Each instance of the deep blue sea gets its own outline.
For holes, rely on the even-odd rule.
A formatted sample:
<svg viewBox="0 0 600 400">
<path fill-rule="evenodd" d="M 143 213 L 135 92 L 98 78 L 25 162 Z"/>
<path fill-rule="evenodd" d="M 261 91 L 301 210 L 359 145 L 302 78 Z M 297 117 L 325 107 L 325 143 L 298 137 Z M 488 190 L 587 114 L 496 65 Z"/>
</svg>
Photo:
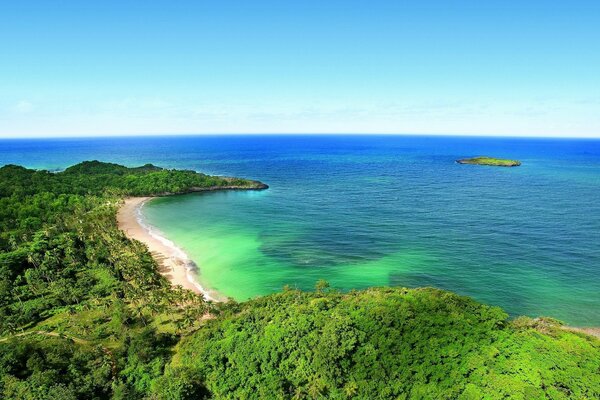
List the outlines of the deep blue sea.
<svg viewBox="0 0 600 400">
<path fill-rule="evenodd" d="M 239 300 L 279 290 L 285 284 L 309 289 L 320 278 L 343 290 L 379 285 L 432 286 L 450 290 L 505 309 L 512 315 L 548 315 L 578 326 L 600 326 L 600 140 L 390 136 L 276 136 L 232 136 L 156 137 L 137 138 L 0 140 L 0 164 L 19 164 L 33 168 L 59 170 L 80 161 L 96 159 L 133 166 L 150 163 L 163 167 L 192 169 L 206 173 L 258 179 L 271 185 L 268 191 L 196 194 L 158 199 L 144 207 L 146 220 L 183 248 L 199 266 L 202 283 Z M 455 164 L 455 159 L 480 155 L 519 159 L 524 164 L 516 169 Z"/>
</svg>

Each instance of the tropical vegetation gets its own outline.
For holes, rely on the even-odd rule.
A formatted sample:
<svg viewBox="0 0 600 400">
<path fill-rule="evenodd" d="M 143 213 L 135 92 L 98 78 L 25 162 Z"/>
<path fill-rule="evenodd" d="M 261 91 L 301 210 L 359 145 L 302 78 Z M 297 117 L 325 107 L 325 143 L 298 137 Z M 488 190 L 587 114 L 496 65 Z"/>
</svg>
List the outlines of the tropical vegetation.
<svg viewBox="0 0 600 400">
<path fill-rule="evenodd" d="M 478 156 L 480 157 L 469 158 L 457 160 L 457 163 L 462 164 L 484 165 L 489 166 L 516 167 L 521 165 L 521 162 L 517 160 L 503 159 L 484 156 Z"/>
<path fill-rule="evenodd" d="M 344 293 L 334 290 L 321 280 L 310 293 L 287 287 L 278 293 L 242 302 L 212 303 L 189 291 L 171 287 L 142 243 L 130 240 L 116 226 L 116 212 L 125 195 L 157 195 L 219 189 L 259 189 L 267 187 L 260 182 L 203 175 L 195 172 L 162 169 L 151 165 L 133 168 L 94 161 L 81 163 L 56 174 L 10 165 L 0 168 L 0 398 L 13 399 L 345 399 L 504 399 L 592 399 L 600 397 L 600 341 L 584 334 L 567 330 L 560 322 L 547 318 L 511 318 L 501 309 L 480 304 L 471 299 L 437 289 L 375 288 Z"/>
</svg>

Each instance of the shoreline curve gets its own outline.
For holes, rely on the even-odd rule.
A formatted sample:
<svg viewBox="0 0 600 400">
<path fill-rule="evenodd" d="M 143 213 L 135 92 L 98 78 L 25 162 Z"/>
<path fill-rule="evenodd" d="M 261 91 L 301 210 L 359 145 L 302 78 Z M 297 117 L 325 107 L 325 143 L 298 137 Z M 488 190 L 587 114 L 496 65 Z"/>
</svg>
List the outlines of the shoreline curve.
<svg viewBox="0 0 600 400">
<path fill-rule="evenodd" d="M 188 256 L 185 252 L 174 243 L 165 237 L 156 229 L 144 222 L 141 210 L 145 203 L 159 196 L 147 196 L 143 197 L 126 197 L 117 212 L 117 222 L 119 229 L 123 231 L 128 238 L 142 242 L 147 246 L 148 250 L 159 266 L 159 272 L 169 280 L 173 286 L 180 286 L 195 293 L 203 295 L 206 300 L 217 302 L 227 302 L 228 298 L 217 291 L 203 287 L 198 280 L 199 267 Z M 568 331 L 586 334 L 600 339 L 600 327 L 580 327 L 565 325 L 562 329 Z"/>
<path fill-rule="evenodd" d="M 142 242 L 147 246 L 148 250 L 159 266 L 159 272 L 169 280 L 173 286 L 179 286 L 204 296 L 206 300 L 217 302 L 224 302 L 228 299 L 219 292 L 205 288 L 197 281 L 198 269 L 195 263 L 189 258 L 187 254 L 174 243 L 160 234 L 156 229 L 144 222 L 141 210 L 145 203 L 155 198 L 147 196 L 145 197 L 131 197 L 125 198 L 123 203 L 119 208 L 116 215 L 118 227 L 123 231 L 128 238 Z"/>
</svg>

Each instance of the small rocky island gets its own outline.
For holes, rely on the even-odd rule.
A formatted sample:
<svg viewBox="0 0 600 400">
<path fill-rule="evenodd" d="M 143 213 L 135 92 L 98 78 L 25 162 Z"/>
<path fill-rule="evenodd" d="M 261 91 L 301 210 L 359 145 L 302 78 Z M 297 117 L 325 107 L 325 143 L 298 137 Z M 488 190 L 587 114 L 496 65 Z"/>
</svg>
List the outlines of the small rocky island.
<svg viewBox="0 0 600 400">
<path fill-rule="evenodd" d="M 490 166 L 513 167 L 520 166 L 521 162 L 516 160 L 502 159 L 483 156 L 476 157 L 456 160 L 456 162 L 460 164 L 464 164 L 483 165 Z"/>
</svg>

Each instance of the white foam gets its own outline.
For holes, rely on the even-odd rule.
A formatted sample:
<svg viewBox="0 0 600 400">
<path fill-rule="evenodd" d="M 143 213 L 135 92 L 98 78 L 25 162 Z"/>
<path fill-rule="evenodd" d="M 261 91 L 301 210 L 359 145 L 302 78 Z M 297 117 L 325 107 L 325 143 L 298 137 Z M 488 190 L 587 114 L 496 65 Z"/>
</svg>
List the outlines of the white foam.
<svg viewBox="0 0 600 400">
<path fill-rule="evenodd" d="M 136 207 L 136 219 L 138 223 L 143 229 L 147 231 L 149 235 L 161 243 L 172 251 L 174 256 L 185 263 L 186 273 L 187 280 L 191 283 L 202 293 L 206 300 L 216 301 L 218 300 L 209 294 L 211 293 L 197 282 L 196 276 L 198 272 L 198 267 L 189 257 L 184 251 L 173 242 L 165 237 L 163 235 L 158 229 L 146 223 L 142 212 L 142 208 L 145 204 L 147 200 L 145 200 Z"/>
</svg>

